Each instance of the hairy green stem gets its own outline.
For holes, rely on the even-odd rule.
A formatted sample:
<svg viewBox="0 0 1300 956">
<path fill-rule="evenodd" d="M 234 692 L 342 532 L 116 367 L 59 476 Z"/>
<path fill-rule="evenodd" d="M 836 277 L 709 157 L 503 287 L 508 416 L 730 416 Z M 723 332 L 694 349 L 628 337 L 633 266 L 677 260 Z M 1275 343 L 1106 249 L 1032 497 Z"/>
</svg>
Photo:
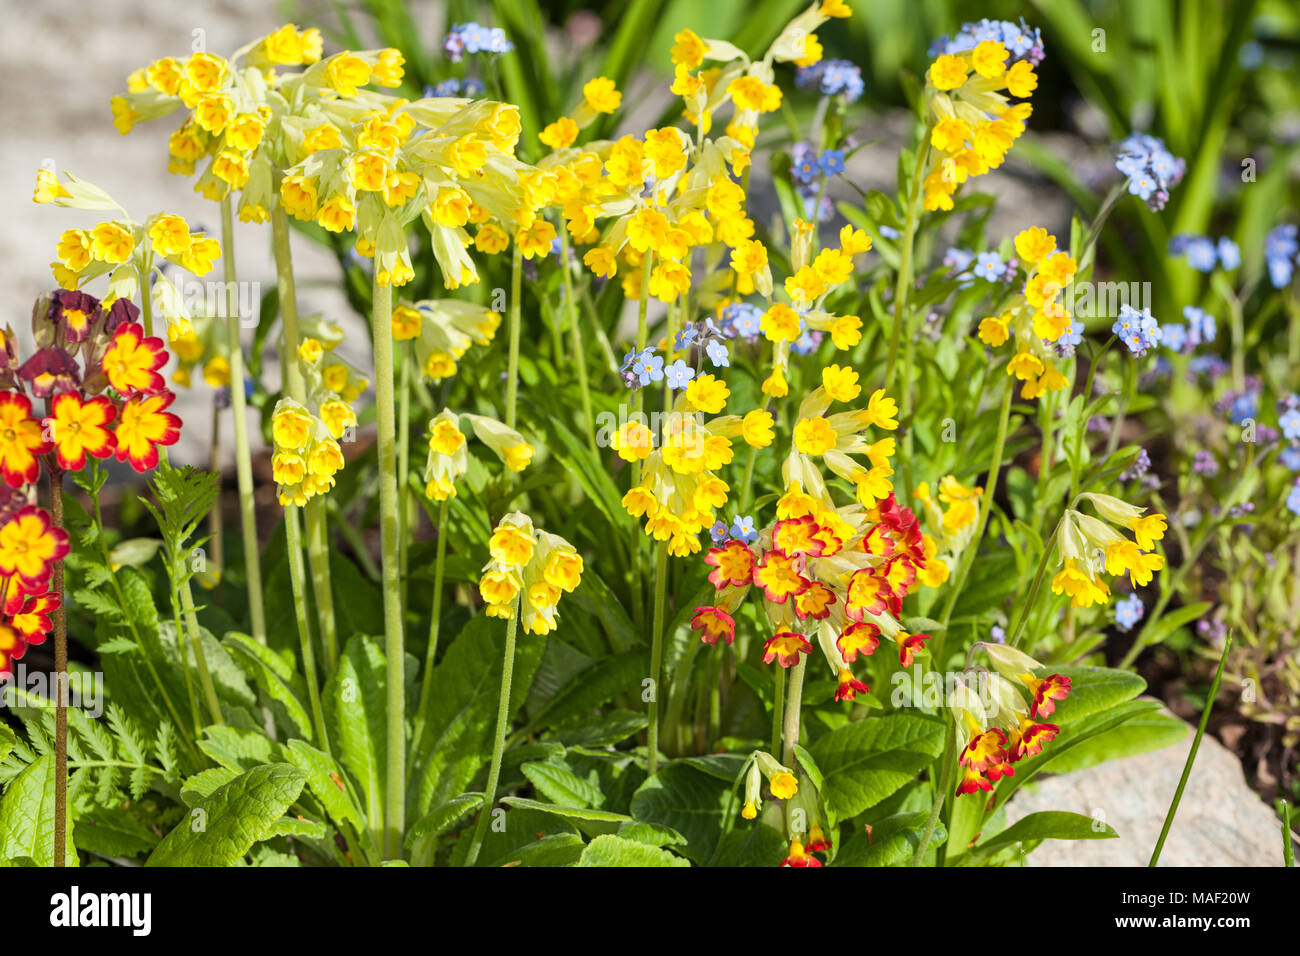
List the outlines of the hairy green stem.
<svg viewBox="0 0 1300 956">
<path fill-rule="evenodd" d="M 384 604 L 385 650 L 387 669 L 387 756 L 385 824 L 385 855 L 391 859 L 400 858 L 404 828 L 405 792 L 405 729 L 404 640 L 399 591 L 397 490 L 393 358 L 391 316 L 392 288 L 375 281 L 373 296 L 373 323 L 381 538 L 381 563 Z M 512 305 L 512 356 L 517 349 L 518 291 Z M 514 382 L 513 375 L 510 386 L 512 410 Z"/>
<path fill-rule="evenodd" d="M 435 665 L 436 653 L 439 640 L 441 610 L 442 606 L 447 537 L 448 501 L 440 502 L 437 529 L 437 542 L 429 635 L 413 740 L 418 744 L 423 726 L 423 719 L 432 691 L 432 673 Z"/>
<path fill-rule="evenodd" d="M 656 772 L 658 757 L 658 720 L 660 689 L 660 673 L 662 662 L 666 605 L 667 575 L 667 541 L 662 541 L 657 544 L 656 558 L 655 587 L 650 670 L 651 692 L 648 711 L 648 772 L 651 777 Z"/>
<path fill-rule="evenodd" d="M 498 706 L 496 730 L 482 807 L 465 860 L 464 866 L 472 866 L 476 863 L 491 815 L 491 811 L 499 781 L 510 710 L 510 702 L 519 614 L 518 599 L 516 599 L 508 622 Z"/>
<path fill-rule="evenodd" d="M 222 254 L 227 292 L 227 358 L 230 369 L 230 387 L 235 439 L 235 452 L 248 605 L 252 635 L 259 644 L 266 645 L 267 639 L 260 558 L 260 546 L 257 527 L 245 388 L 245 370 L 240 333 L 231 205 L 229 196 L 221 203 Z"/>
<path fill-rule="evenodd" d="M 918 866 L 924 857 L 933 834 L 950 788 L 954 763 L 956 716 L 955 711 L 949 720 L 941 763 L 942 767 L 930 813 L 920 840 L 909 863 L 912 868 Z"/>
<path fill-rule="evenodd" d="M 517 243 L 513 248 L 511 282 L 511 295 L 508 314 L 509 330 L 509 341 L 505 422 L 508 427 L 514 428 L 516 423 L 519 349 L 521 314 L 522 256 Z"/>
<path fill-rule="evenodd" d="M 888 392 L 892 392 L 896 375 L 898 351 L 912 277 L 912 261 L 914 240 L 919 217 L 918 202 L 925 161 L 929 147 L 923 140 L 917 147 L 916 162 L 911 180 L 902 241 L 900 245 L 900 261 L 895 292 L 894 312 L 889 359 L 885 387 Z M 901 406 L 905 415 L 910 408 L 910 383 L 905 381 Z M 911 344 L 909 340 L 908 351 L 910 355 Z M 910 361 L 907 370 L 910 375 Z"/>
<path fill-rule="evenodd" d="M 583 412 L 589 446 L 594 456 L 600 457 L 596 440 L 596 429 L 590 393 L 588 372 L 576 302 L 573 293 L 567 229 L 562 224 L 559 229 L 561 244 L 561 270 L 565 300 L 582 401 Z"/>
</svg>

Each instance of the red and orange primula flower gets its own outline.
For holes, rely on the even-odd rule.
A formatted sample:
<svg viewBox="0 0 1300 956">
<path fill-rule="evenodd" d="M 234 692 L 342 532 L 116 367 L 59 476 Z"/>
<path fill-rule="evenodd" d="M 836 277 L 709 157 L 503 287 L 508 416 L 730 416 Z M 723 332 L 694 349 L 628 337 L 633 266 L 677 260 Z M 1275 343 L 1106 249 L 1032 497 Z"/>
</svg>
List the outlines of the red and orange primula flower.
<svg viewBox="0 0 1300 956">
<path fill-rule="evenodd" d="M 122 406 L 120 420 L 115 433 L 116 444 L 115 456 L 118 461 L 128 461 L 138 473 L 157 467 L 159 460 L 158 446 L 174 445 L 179 439 L 181 424 L 179 417 L 166 410 L 174 400 L 174 393 L 164 390 L 157 395 L 140 394 L 131 398 Z"/>
<path fill-rule="evenodd" d="M 102 459 L 108 457 L 114 452 L 116 443 L 114 433 L 107 427 L 117 416 L 117 409 L 106 396 L 98 396 L 87 400 L 78 391 L 60 393 L 51 402 L 49 416 L 44 420 L 46 432 L 53 446 L 60 467 L 66 471 L 77 471 L 85 467 L 87 455 Z"/>
<path fill-rule="evenodd" d="M 32 408 L 30 398 L 16 391 L 0 391 L 0 471 L 10 488 L 17 488 L 36 481 L 40 473 L 39 456 L 51 451 L 51 444 L 47 439 L 40 421 L 32 417 Z"/>
</svg>

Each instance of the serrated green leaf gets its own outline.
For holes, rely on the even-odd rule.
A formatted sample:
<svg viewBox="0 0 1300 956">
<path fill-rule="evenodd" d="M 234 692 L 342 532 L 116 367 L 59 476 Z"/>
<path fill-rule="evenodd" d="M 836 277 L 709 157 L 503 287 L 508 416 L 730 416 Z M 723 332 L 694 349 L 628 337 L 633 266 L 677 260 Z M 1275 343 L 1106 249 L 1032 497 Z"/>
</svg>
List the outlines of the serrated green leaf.
<svg viewBox="0 0 1300 956">
<path fill-rule="evenodd" d="M 603 835 L 595 838 L 583 851 L 577 865 L 581 867 L 689 867 L 689 861 L 663 849 L 613 835 Z"/>
<path fill-rule="evenodd" d="M 54 864 L 55 784 L 55 762 L 53 754 L 45 754 L 29 764 L 8 786 L 0 803 L 0 858 L 16 859 L 22 857 L 31 859 L 34 865 L 48 867 Z M 68 809 L 65 861 L 67 866 L 77 866 L 79 862 L 76 850 L 70 799 Z"/>
<path fill-rule="evenodd" d="M 306 775 L 298 768 L 289 764 L 270 764 L 247 771 L 214 792 L 189 814 L 165 837 L 147 860 L 148 866 L 228 866 L 237 864 L 297 799 L 305 783 Z"/>
<path fill-rule="evenodd" d="M 409 849 L 414 849 L 421 840 L 440 836 L 448 831 L 473 811 L 482 806 L 483 793 L 469 793 L 460 795 L 436 808 L 409 828 L 405 838 L 405 846 Z"/>
<path fill-rule="evenodd" d="M 599 807 L 603 801 L 603 796 L 596 785 L 579 777 L 566 768 L 548 763 L 525 763 L 520 769 L 537 791 L 553 803 L 561 806 L 584 807 Z"/>
<path fill-rule="evenodd" d="M 850 818 L 875 805 L 915 778 L 916 774 L 938 756 L 943 747 L 944 724 L 937 719 L 909 714 L 892 714 L 862 720 L 841 727 L 815 741 L 810 750 L 824 777 L 823 799 L 828 810 L 839 819 Z"/>
</svg>

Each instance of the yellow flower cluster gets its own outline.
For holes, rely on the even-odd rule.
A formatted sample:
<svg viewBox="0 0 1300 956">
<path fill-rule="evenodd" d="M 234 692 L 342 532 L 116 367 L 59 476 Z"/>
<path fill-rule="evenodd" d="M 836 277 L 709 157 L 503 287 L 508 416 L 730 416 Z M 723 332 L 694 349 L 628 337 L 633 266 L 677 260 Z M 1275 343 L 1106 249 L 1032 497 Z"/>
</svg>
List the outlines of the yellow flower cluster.
<svg viewBox="0 0 1300 956">
<path fill-rule="evenodd" d="M 459 416 L 445 408 L 429 422 L 429 451 L 424 478 L 426 483 L 425 494 L 432 501 L 444 501 L 456 495 L 456 484 L 465 474 L 468 468 L 468 460 L 466 436 L 460 427 Z M 464 418 L 468 419 L 476 436 L 491 449 L 509 470 L 516 473 L 523 471 L 531 462 L 535 450 L 517 431 L 494 419 L 483 416 L 466 414 Z"/>
<path fill-rule="evenodd" d="M 479 585 L 480 594 L 487 605 L 486 613 L 490 617 L 510 618 L 516 612 L 516 598 L 521 622 L 526 634 L 545 635 L 556 628 L 556 608 L 563 592 L 572 592 L 579 585 L 583 569 L 582 558 L 568 541 L 561 537 L 536 528 L 529 517 L 518 511 L 504 516 L 493 532 L 489 542 L 490 560 L 483 570 Z"/>
<path fill-rule="evenodd" d="M 741 293 L 750 282 L 767 300 L 767 308 L 759 322 L 764 338 L 773 343 L 773 370 L 762 386 L 763 393 L 779 399 L 788 393 L 787 377 L 790 348 L 809 328 L 828 333 L 837 351 L 845 351 L 860 343 L 862 322 L 858 316 L 833 314 L 824 310 L 823 303 L 829 293 L 852 278 L 854 270 L 854 257 L 869 252 L 873 240 L 862 231 L 846 224 L 840 231 L 838 247 L 828 247 L 813 255 L 816 226 L 799 219 L 792 228 L 791 261 L 792 274 L 785 280 L 784 287 L 788 302 L 774 300 L 772 282 L 766 249 L 756 240 L 748 241 L 732 253 L 732 268 L 742 281 L 736 289 Z"/>
<path fill-rule="evenodd" d="M 923 585 L 936 588 L 947 580 L 951 566 L 972 542 L 979 511 L 979 501 L 985 491 L 981 486 L 970 487 L 961 483 L 952 475 L 945 475 L 939 482 L 937 500 L 932 496 L 928 483 L 922 483 L 914 490 L 913 497 L 921 503 L 926 519 L 926 525 L 934 532 L 922 535 L 926 564 L 918 576 Z"/>
<path fill-rule="evenodd" d="M 190 387 L 193 381 L 193 371 L 198 368 L 205 383 L 214 388 L 227 387 L 231 384 L 230 365 L 227 358 L 226 331 L 225 323 L 206 315 L 193 316 L 188 328 L 180 324 L 168 326 L 168 349 L 177 360 L 177 367 L 172 375 L 172 381 L 181 386 Z"/>
<path fill-rule="evenodd" d="M 396 304 L 392 313 L 393 338 L 397 341 L 414 341 L 416 361 L 424 376 L 436 383 L 455 375 L 458 367 L 457 363 L 473 344 L 484 346 L 490 344 L 501 321 L 499 313 L 473 303 L 451 299 Z"/>
<path fill-rule="evenodd" d="M 930 170 L 921 183 L 925 210 L 952 210 L 954 193 L 968 178 L 979 176 L 1001 165 L 1012 144 L 1024 131 L 1033 107 L 1027 102 L 1011 104 L 1010 98 L 1026 100 L 1037 86 L 1037 77 L 1028 61 L 1019 60 L 1007 68 L 1010 51 L 998 41 L 982 41 L 971 50 L 938 56 L 927 72 L 926 113 L 929 129 L 929 143 L 920 169 Z"/>
<path fill-rule="evenodd" d="M 1069 508 L 1062 519 L 1057 540 L 1063 563 L 1052 584 L 1053 593 L 1070 595 L 1073 607 L 1087 607 L 1108 602 L 1110 589 L 1102 577 L 1102 571 L 1117 576 L 1127 573 L 1134 588 L 1151 583 L 1153 574 L 1164 567 L 1164 557 L 1154 552 L 1155 544 L 1165 536 L 1166 517 L 1159 513 L 1145 514 L 1146 509 L 1134 506 L 1114 497 L 1098 493 L 1088 493 L 1081 496 L 1093 505 L 1100 519 Z M 1134 537 L 1130 540 L 1119 529 L 1129 530 Z"/>
<path fill-rule="evenodd" d="M 622 424 L 611 438 L 611 444 L 624 461 L 642 461 L 641 480 L 621 499 L 625 510 L 634 518 L 645 517 L 645 532 L 656 540 L 668 542 L 668 552 L 676 557 L 697 553 L 701 546 L 697 535 L 714 522 L 715 512 L 725 504 L 730 486 L 715 473 L 733 460 L 732 439 L 738 437 L 755 449 L 769 446 L 774 438 L 772 415 L 764 409 L 755 409 L 744 415 L 721 415 L 706 421 L 705 416 L 722 413 L 730 393 L 725 383 L 708 373 L 694 378 L 679 394 L 671 410 L 661 418 L 658 448 L 651 427 L 637 420 Z"/>
<path fill-rule="evenodd" d="M 896 402 L 880 388 L 872 394 L 865 407 L 826 415 L 832 402 L 848 403 L 856 400 L 861 394 L 857 371 L 832 364 L 822 371 L 823 384 L 807 395 L 799 407 L 793 431 L 793 446 L 784 468 L 786 481 L 797 480 L 807 488 L 810 475 L 820 473 L 811 459 L 819 458 L 832 473 L 854 485 L 858 502 L 869 509 L 892 494 L 892 471 L 889 462 L 896 448 L 895 438 L 887 437 L 871 442 L 863 434 L 867 426 L 892 431 L 898 427 Z M 853 455 L 866 455 L 869 466 L 854 460 Z"/>
<path fill-rule="evenodd" d="M 193 230 L 182 216 L 163 212 L 152 215 L 143 222 L 134 221 L 105 190 L 65 172 L 62 177 L 45 168 L 38 170 L 33 199 L 36 203 L 93 211 L 114 210 L 121 217 L 99 223 L 90 229 L 69 229 L 62 234 L 55 248 L 56 261 L 51 263 L 52 274 L 62 289 L 78 289 L 100 276 L 109 275 L 108 301 L 118 298 L 140 300 L 140 275 L 152 273 L 151 298 L 171 326 L 179 325 L 183 331 L 189 329 L 189 314 L 181 294 L 158 268 L 157 257 L 200 276 L 206 275 L 222 252 L 219 240 Z"/>
<path fill-rule="evenodd" d="M 1064 304 L 1065 293 L 1077 273 L 1077 263 L 1066 251 L 1056 251 L 1056 238 L 1040 227 L 1031 227 L 1015 235 L 1014 246 L 1025 273 L 1025 281 L 1021 291 L 999 315 L 982 318 L 978 328 L 979 339 L 989 346 L 998 347 L 1014 338 L 1015 355 L 1008 361 L 1007 374 L 1014 375 L 1023 382 L 1021 396 L 1029 400 L 1064 388 L 1070 383 L 1053 363 L 1054 353 L 1050 346 L 1071 328 L 1072 317 Z"/>
</svg>

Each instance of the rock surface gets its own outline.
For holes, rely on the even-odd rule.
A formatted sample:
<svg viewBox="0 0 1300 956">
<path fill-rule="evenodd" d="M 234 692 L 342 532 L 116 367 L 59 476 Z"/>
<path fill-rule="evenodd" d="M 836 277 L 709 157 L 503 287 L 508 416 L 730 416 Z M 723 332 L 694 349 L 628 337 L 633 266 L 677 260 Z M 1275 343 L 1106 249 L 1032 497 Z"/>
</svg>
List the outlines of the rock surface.
<svg viewBox="0 0 1300 956">
<path fill-rule="evenodd" d="M 1118 832 L 1120 838 L 1076 841 L 1048 840 L 1026 859 L 1029 866 L 1147 866 L 1182 772 L 1195 733 L 1189 732 L 1185 741 L 1159 750 L 1108 762 L 1095 767 L 1037 781 L 1018 793 L 1008 804 L 1008 824 L 1032 812 L 1051 810 L 1071 811 L 1101 820 Z M 1178 811 L 1161 854 L 1159 866 L 1282 866 L 1281 821 L 1246 783 L 1238 757 L 1211 736 L 1204 736 Z"/>
</svg>

